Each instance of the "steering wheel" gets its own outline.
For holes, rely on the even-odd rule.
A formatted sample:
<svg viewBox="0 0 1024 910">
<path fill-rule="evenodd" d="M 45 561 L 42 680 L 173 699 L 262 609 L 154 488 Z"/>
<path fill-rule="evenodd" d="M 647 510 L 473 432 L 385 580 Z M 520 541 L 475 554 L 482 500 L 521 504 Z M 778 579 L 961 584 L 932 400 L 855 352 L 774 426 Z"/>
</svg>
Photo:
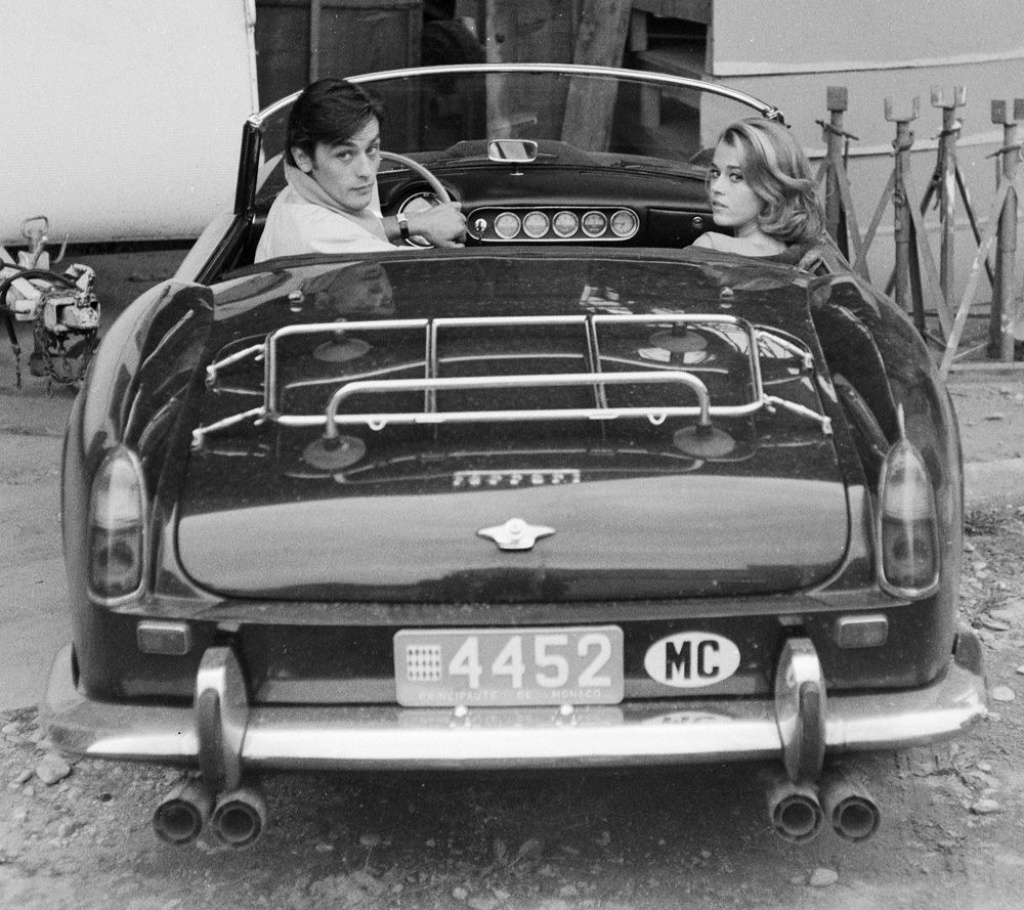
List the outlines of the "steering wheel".
<svg viewBox="0 0 1024 910">
<path fill-rule="evenodd" d="M 379 154 L 381 159 L 396 163 L 412 171 L 424 179 L 429 185 L 439 203 L 447 203 L 452 201 L 450 195 L 435 175 L 419 162 L 402 155 L 382 150 Z M 418 198 L 414 196 L 407 200 L 406 206 L 400 206 L 398 211 L 417 211 L 424 210 L 435 204 L 422 196 Z M 431 244 L 418 234 L 404 240 L 405 245 L 421 248 L 428 248 Z"/>
<path fill-rule="evenodd" d="M 415 172 L 426 181 L 442 203 L 451 203 L 451 197 L 439 180 L 424 166 L 411 158 L 392 152 L 380 151 L 381 160 L 390 161 L 401 165 Z"/>
</svg>

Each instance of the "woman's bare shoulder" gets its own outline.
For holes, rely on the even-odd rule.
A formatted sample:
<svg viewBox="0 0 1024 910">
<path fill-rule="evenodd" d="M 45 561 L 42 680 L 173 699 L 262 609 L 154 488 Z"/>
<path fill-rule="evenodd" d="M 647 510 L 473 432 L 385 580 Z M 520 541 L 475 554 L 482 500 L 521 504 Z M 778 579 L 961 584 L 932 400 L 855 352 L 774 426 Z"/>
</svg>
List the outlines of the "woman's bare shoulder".
<svg viewBox="0 0 1024 910">
<path fill-rule="evenodd" d="M 701 234 L 695 239 L 691 245 L 695 247 L 710 249 L 721 249 L 721 245 L 717 241 L 725 238 L 726 235 L 708 231 Z"/>
<path fill-rule="evenodd" d="M 787 249 L 785 244 L 772 238 L 766 237 L 762 239 L 739 238 L 717 232 L 709 231 L 698 236 L 691 246 L 757 258 L 777 255 Z"/>
</svg>

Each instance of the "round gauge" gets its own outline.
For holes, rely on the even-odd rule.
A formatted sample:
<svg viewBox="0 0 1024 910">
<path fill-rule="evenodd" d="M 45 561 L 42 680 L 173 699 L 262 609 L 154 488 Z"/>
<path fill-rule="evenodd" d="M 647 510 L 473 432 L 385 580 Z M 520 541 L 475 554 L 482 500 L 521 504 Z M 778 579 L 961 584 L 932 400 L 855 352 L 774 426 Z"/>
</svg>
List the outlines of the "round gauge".
<svg viewBox="0 0 1024 910">
<path fill-rule="evenodd" d="M 631 210 L 622 209 L 617 211 L 611 216 L 610 223 L 612 232 L 618 237 L 623 238 L 631 237 L 638 230 L 639 224 L 637 215 Z"/>
<path fill-rule="evenodd" d="M 535 239 L 541 237 L 547 232 L 549 224 L 549 219 L 545 214 L 539 211 L 531 211 L 523 218 L 523 229 L 527 236 Z"/>
<path fill-rule="evenodd" d="M 509 240 L 513 238 L 519 233 L 520 227 L 520 218 L 511 212 L 503 212 L 497 216 L 494 222 L 495 233 L 502 239 Z"/>
<path fill-rule="evenodd" d="M 586 235 L 590 237 L 598 237 L 604 232 L 607 225 L 607 219 L 605 215 L 600 212 L 594 211 L 590 211 L 583 216 L 582 223 L 583 230 Z"/>
<path fill-rule="evenodd" d="M 579 224 L 579 218 L 573 213 L 569 211 L 560 211 L 554 216 L 553 223 L 553 229 L 556 235 L 563 238 L 570 237 L 578 230 Z"/>
</svg>

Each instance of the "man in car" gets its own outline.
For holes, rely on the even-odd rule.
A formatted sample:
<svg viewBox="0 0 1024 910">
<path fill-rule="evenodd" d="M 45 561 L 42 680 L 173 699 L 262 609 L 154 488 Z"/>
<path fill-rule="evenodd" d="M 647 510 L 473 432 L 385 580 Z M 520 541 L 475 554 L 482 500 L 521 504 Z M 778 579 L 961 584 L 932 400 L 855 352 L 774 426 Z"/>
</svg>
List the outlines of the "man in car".
<svg viewBox="0 0 1024 910">
<path fill-rule="evenodd" d="M 394 249 L 393 243 L 417 234 L 438 247 L 460 246 L 465 237 L 465 219 L 455 202 L 396 217 L 381 217 L 376 178 L 380 157 L 380 123 L 384 115 L 381 103 L 361 87 L 339 79 L 323 79 L 308 86 L 294 103 L 288 119 L 284 168 L 288 185 L 272 204 L 255 256 L 256 262 L 280 256 L 313 253 L 357 253 Z"/>
</svg>

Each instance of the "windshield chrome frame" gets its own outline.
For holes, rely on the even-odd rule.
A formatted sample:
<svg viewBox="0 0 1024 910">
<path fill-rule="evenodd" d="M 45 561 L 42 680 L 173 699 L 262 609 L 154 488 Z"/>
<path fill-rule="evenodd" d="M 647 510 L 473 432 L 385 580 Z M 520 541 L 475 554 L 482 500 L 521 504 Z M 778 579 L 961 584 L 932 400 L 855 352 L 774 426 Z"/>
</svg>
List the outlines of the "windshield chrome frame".
<svg viewBox="0 0 1024 910">
<path fill-rule="evenodd" d="M 675 75 L 628 69 L 575 64 L 529 63 L 525 64 L 455 64 L 443 66 L 417 67 L 370 73 L 346 77 L 352 84 L 371 84 L 377 82 L 436 75 L 521 73 L 542 73 L 584 75 L 623 79 L 654 84 L 663 84 L 704 91 L 747 105 L 761 113 L 767 119 L 785 123 L 781 110 L 746 93 L 723 85 Z M 303 90 L 298 90 L 263 109 L 249 118 L 247 122 L 260 127 L 265 120 L 293 102 Z"/>
<path fill-rule="evenodd" d="M 355 84 L 365 84 L 438 75 L 461 75 L 519 74 L 526 73 L 593 76 L 656 85 L 665 85 L 704 92 L 746 105 L 766 118 L 784 124 L 785 120 L 779 109 L 746 93 L 723 85 L 680 76 L 627 69 L 576 64 L 534 63 L 520 63 L 488 64 L 484 63 L 405 68 L 350 76 L 347 80 Z M 248 215 L 254 211 L 263 141 L 263 127 L 267 120 L 292 104 L 301 93 L 301 89 L 252 114 L 245 122 L 235 200 L 235 215 Z"/>
</svg>

